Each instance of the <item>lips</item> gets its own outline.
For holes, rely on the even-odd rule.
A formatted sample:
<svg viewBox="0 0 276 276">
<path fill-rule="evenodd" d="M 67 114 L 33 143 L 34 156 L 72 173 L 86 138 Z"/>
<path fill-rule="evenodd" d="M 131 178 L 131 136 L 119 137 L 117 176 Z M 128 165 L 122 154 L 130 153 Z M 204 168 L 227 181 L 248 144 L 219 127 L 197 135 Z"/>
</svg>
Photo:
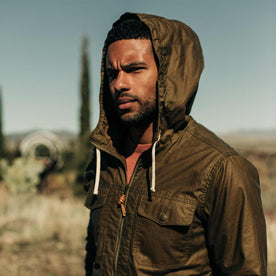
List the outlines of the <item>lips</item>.
<svg viewBox="0 0 276 276">
<path fill-rule="evenodd" d="M 129 109 L 131 107 L 132 103 L 136 101 L 136 99 L 129 97 L 119 97 L 116 102 L 117 102 L 117 104 L 118 108 L 122 110 L 123 109 Z"/>
</svg>

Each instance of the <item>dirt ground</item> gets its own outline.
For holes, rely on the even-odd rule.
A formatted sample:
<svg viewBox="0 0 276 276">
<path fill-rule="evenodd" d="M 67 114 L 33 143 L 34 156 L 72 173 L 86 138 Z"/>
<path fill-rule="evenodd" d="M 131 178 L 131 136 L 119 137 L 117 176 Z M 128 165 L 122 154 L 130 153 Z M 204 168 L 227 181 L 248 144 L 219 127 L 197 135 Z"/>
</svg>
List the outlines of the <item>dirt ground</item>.
<svg viewBox="0 0 276 276">
<path fill-rule="evenodd" d="M 66 244 L 55 241 L 49 241 L 38 244 L 23 244 L 20 246 L 12 246 L 4 248 L 1 248 L 0 255 L 0 276 L 51 276 L 65 275 L 70 276 L 78 276 L 85 275 L 84 268 L 84 248 L 79 250 L 71 251 Z"/>
<path fill-rule="evenodd" d="M 33 197 L 9 196 L 2 188 L 0 190 L 0 276 L 55 276 L 59 275 L 74 276 L 78 276 L 85 275 L 84 266 L 86 229 L 89 218 L 89 211 L 83 206 L 83 200 L 72 198 L 63 199 L 56 197 L 37 195 Z"/>
</svg>

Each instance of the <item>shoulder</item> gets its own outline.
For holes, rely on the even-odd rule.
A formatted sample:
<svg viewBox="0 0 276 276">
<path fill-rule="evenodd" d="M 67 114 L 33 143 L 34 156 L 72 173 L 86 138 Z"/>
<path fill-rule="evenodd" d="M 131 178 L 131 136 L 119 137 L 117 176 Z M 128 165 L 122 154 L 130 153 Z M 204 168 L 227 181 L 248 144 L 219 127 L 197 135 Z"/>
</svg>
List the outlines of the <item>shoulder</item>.
<svg viewBox="0 0 276 276">
<path fill-rule="evenodd" d="M 224 156 L 233 155 L 238 155 L 238 153 L 233 148 L 214 133 L 213 132 L 197 122 L 196 122 L 191 116 L 188 124 L 185 130 L 186 133 L 183 135 L 189 135 L 193 142 L 197 144 L 197 146 L 214 151 Z"/>
<path fill-rule="evenodd" d="M 242 190 L 259 190 L 259 178 L 257 170 L 247 159 L 242 156 L 233 148 L 212 132 L 191 118 L 185 130 L 189 138 L 191 144 L 198 154 L 202 156 L 202 164 L 206 163 L 206 186 L 213 186 L 217 189 L 227 190 L 232 189 L 241 191 Z M 209 190 L 212 187 L 205 187 Z"/>
</svg>

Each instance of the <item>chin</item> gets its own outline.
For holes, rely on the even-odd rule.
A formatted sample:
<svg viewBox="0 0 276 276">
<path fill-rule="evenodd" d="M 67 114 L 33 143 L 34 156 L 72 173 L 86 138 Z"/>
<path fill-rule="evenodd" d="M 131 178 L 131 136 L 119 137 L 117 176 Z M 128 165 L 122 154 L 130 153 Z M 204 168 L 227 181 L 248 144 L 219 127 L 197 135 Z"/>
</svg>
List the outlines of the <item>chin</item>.
<svg viewBox="0 0 276 276">
<path fill-rule="evenodd" d="M 127 127 L 142 127 L 148 125 L 148 124 L 150 120 L 149 118 L 146 118 L 138 116 L 122 116 L 121 119 L 122 124 L 126 126 Z"/>
<path fill-rule="evenodd" d="M 126 125 L 132 126 L 130 125 L 136 125 L 138 123 L 136 119 L 130 116 L 121 116 L 121 118 L 120 118 L 122 123 Z"/>
<path fill-rule="evenodd" d="M 137 113 L 133 112 L 132 112 L 128 110 L 129 111 L 122 112 L 124 111 L 119 111 L 119 113 L 118 113 L 121 120 L 121 121 L 125 121 L 126 122 L 135 120 L 136 116 L 137 118 Z"/>
<path fill-rule="evenodd" d="M 121 122 L 125 125 L 128 126 L 138 126 L 136 127 L 147 125 L 148 123 L 153 121 L 155 116 L 155 110 L 137 110 L 139 111 L 135 111 L 122 113 L 119 114 Z"/>
</svg>

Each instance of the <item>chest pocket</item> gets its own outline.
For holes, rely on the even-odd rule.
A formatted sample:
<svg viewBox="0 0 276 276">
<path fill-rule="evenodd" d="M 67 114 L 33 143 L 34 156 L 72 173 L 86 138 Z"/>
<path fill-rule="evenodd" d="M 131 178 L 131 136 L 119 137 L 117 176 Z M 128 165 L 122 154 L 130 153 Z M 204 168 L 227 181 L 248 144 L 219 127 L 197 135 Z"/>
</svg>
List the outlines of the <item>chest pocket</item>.
<svg viewBox="0 0 276 276">
<path fill-rule="evenodd" d="M 93 195 L 93 186 L 90 186 L 90 188 L 85 201 L 85 206 L 91 210 L 90 217 L 90 223 L 89 223 L 92 227 L 96 244 L 97 245 L 100 234 L 104 228 L 105 227 L 103 224 L 104 218 L 103 220 L 104 214 L 104 209 L 108 191 L 107 189 L 99 189 L 99 194 L 97 195 Z"/>
<path fill-rule="evenodd" d="M 106 197 L 107 196 L 98 196 L 94 195 L 90 197 L 88 196 L 87 196 L 85 204 L 85 206 L 91 210 L 91 224 L 93 225 L 95 238 L 97 239 L 98 235 L 99 235 L 100 231 L 102 216 L 103 208 L 105 203 Z"/>
<path fill-rule="evenodd" d="M 133 247 L 133 257 L 134 261 L 138 267 L 151 267 L 163 269 L 174 268 L 181 266 L 187 259 L 189 255 L 192 229 L 192 224 L 198 201 L 189 195 L 182 195 L 177 198 L 175 196 L 167 197 L 153 195 L 152 201 L 148 201 L 148 197 L 144 196 L 138 209 L 137 224 L 134 236 Z"/>
</svg>

